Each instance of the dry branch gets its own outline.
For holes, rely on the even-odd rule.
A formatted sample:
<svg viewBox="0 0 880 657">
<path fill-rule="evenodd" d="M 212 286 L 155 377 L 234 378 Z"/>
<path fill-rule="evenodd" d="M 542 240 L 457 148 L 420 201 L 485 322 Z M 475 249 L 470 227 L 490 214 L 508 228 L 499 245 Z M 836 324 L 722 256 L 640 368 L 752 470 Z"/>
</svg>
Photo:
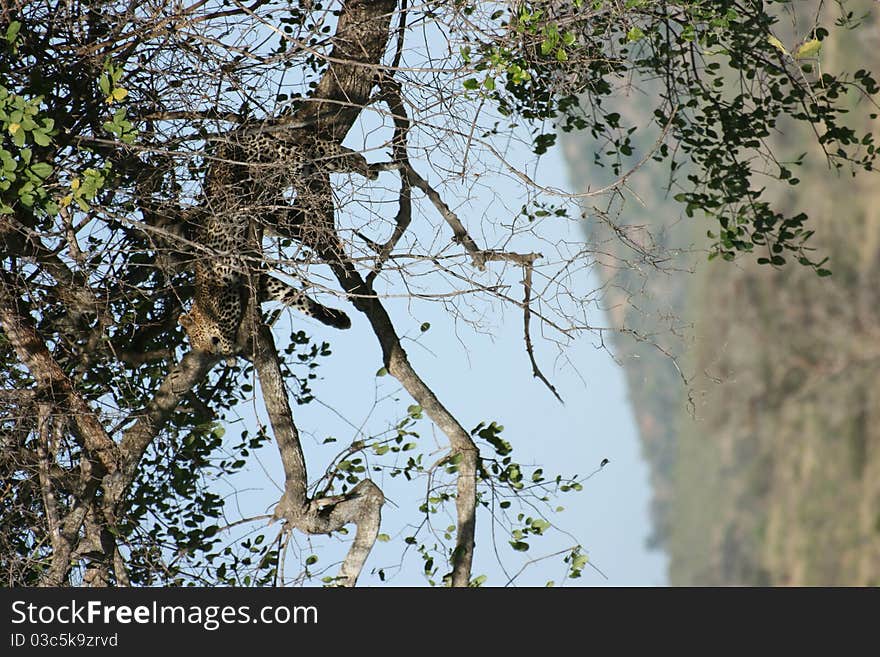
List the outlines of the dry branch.
<svg viewBox="0 0 880 657">
<path fill-rule="evenodd" d="M 310 101 L 293 117 L 295 121 L 307 122 L 317 119 L 319 132 L 341 143 L 359 113 L 369 104 L 380 62 L 385 52 L 390 34 L 390 21 L 398 0 L 348 0 L 343 6 L 335 34 L 332 40 L 334 45 L 329 58 L 330 63 L 310 97 Z"/>
<path fill-rule="evenodd" d="M 253 361 L 259 378 L 264 401 L 285 471 L 285 491 L 273 514 L 273 518 L 285 520 L 289 529 L 298 529 L 308 534 L 331 533 L 353 522 L 357 527 L 357 533 L 336 579 L 337 583 L 344 586 L 354 586 L 378 534 L 384 497 L 379 487 L 369 480 L 362 481 L 348 493 L 331 500 L 309 500 L 306 492 L 307 474 L 304 456 L 289 402 L 271 330 L 261 324 L 254 342 Z"/>
<path fill-rule="evenodd" d="M 20 307 L 20 296 L 10 276 L 5 272 L 0 272 L 0 324 L 22 363 L 29 369 L 41 391 L 72 416 L 77 436 L 86 452 L 99 463 L 104 472 L 115 473 L 119 464 L 119 456 L 116 446 L 107 433 L 99 418 L 73 386 L 67 376 L 49 352 L 44 341 L 37 333 L 25 309 Z"/>
</svg>

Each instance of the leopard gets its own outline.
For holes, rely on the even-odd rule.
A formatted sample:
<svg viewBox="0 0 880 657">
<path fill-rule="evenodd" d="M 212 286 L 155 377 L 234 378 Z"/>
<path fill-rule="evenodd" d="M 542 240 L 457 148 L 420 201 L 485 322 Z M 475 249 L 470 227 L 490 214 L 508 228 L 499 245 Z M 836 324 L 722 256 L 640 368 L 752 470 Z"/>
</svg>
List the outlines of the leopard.
<svg viewBox="0 0 880 657">
<path fill-rule="evenodd" d="M 206 178 L 204 192 L 209 204 L 228 210 L 232 208 L 246 208 L 252 213 L 272 211 L 282 202 L 284 191 L 320 172 L 356 172 L 374 181 L 378 176 L 378 171 L 372 168 L 361 153 L 332 141 L 313 136 L 299 136 L 293 139 L 287 132 L 274 130 L 269 126 L 265 128 L 251 128 L 229 133 L 217 143 Z"/>
<path fill-rule="evenodd" d="M 291 187 L 300 185 L 312 175 L 330 172 L 355 172 L 371 179 L 378 177 L 361 153 L 332 142 L 312 136 L 293 138 L 284 132 L 248 128 L 228 133 L 216 143 L 203 187 L 203 206 L 193 231 L 194 242 L 205 254 L 194 261 L 195 280 L 192 308 L 178 318 L 193 349 L 226 358 L 230 364 L 241 351 L 240 329 L 250 294 L 247 283 L 249 274 L 254 274 L 258 302 L 272 300 L 279 301 L 331 327 L 348 329 L 352 321 L 345 312 L 324 306 L 294 287 L 260 270 L 260 259 L 254 248 L 248 248 L 251 221 L 258 223 L 257 235 L 262 235 L 261 216 L 287 203 L 283 193 Z"/>
<path fill-rule="evenodd" d="M 229 284 L 229 279 L 221 281 L 213 277 L 210 282 L 197 283 L 195 299 L 191 311 L 179 316 L 179 322 L 186 331 L 193 349 L 226 358 L 231 365 L 240 351 L 238 334 L 247 300 L 244 296 L 246 288 L 239 280 Z M 294 287 L 268 274 L 260 273 L 258 281 L 258 298 L 260 302 L 271 300 L 279 301 L 327 325 L 340 329 L 351 328 L 351 320 L 345 312 L 325 306 Z M 217 272 L 207 272 L 213 276 Z"/>
</svg>

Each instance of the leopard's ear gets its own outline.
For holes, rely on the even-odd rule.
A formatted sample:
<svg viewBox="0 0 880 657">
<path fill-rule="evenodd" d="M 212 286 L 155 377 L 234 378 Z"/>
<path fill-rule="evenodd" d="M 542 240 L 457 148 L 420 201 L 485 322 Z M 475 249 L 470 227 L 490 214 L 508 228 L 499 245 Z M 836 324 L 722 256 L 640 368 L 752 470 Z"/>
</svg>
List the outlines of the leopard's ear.
<svg viewBox="0 0 880 657">
<path fill-rule="evenodd" d="M 178 323 L 185 328 L 190 328 L 192 325 L 192 319 L 188 313 L 186 314 L 181 314 L 178 319 Z"/>
</svg>

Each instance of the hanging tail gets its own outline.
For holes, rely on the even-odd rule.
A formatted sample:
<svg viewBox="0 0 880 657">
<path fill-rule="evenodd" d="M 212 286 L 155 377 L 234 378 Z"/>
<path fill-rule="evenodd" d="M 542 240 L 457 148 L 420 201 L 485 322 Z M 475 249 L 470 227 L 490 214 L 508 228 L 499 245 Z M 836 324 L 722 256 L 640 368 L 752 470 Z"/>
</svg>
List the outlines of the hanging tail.
<svg viewBox="0 0 880 657">
<path fill-rule="evenodd" d="M 272 300 L 279 301 L 326 325 L 341 329 L 348 329 L 351 325 L 351 321 L 347 314 L 340 310 L 329 308 L 312 299 L 301 291 L 276 278 L 263 274 L 260 280 L 261 301 Z"/>
</svg>

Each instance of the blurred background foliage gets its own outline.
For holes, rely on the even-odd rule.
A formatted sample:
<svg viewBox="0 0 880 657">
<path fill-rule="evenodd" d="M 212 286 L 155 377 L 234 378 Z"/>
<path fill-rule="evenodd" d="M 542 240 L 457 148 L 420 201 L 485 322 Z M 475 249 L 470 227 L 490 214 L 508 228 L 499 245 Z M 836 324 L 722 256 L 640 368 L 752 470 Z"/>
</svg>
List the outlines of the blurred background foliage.
<svg viewBox="0 0 880 657">
<path fill-rule="evenodd" d="M 806 151 L 797 186 L 768 184 L 768 199 L 783 214 L 809 213 L 815 261 L 827 257 L 832 276 L 820 277 L 809 267 L 766 267 L 745 256 L 732 263 L 707 262 L 706 254 L 713 242 L 704 222 L 683 215 L 661 167 L 641 169 L 613 208 L 584 208 L 585 231 L 598 245 L 609 324 L 623 330 L 613 341 L 614 351 L 623 364 L 645 456 L 650 463 L 654 493 L 652 546 L 669 551 L 671 585 L 880 585 L 880 392 L 876 385 L 880 363 L 880 182 L 875 171 L 854 177 L 846 170 L 832 170 L 806 127 L 782 120 L 768 144 L 780 161 L 793 161 Z M 827 73 L 873 66 L 880 50 L 880 7 L 869 0 L 849 2 L 849 27 L 834 31 L 823 41 L 817 64 Z M 573 184 L 583 190 L 600 185 L 592 153 L 583 135 L 569 134 L 563 141 Z M 632 125 L 644 125 L 652 82 L 633 80 L 628 100 L 615 109 Z M 832 25 L 842 21 L 838 3 L 798 2 L 799 16 Z M 777 25 L 781 43 L 794 47 L 813 25 L 794 21 Z M 657 134 L 637 133 L 633 140 L 642 152 L 650 148 Z M 859 127 L 871 132 L 872 111 L 862 106 Z M 633 340 L 629 331 L 654 340 Z M 635 259 L 637 267 L 620 266 Z"/>
</svg>

